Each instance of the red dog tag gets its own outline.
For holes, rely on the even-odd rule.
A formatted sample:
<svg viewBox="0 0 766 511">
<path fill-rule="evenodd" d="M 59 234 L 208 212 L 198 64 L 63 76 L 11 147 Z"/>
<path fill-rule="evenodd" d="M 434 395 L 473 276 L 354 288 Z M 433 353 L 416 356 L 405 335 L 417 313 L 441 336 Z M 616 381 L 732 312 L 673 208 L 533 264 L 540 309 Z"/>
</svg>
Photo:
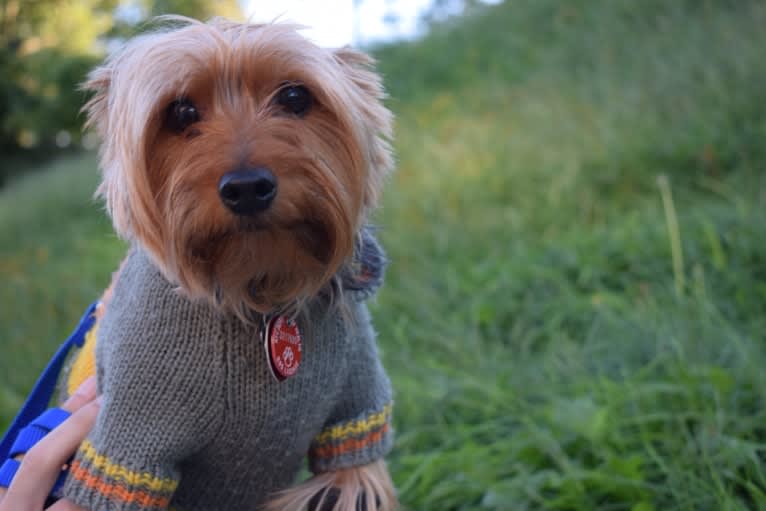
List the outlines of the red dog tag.
<svg viewBox="0 0 766 511">
<path fill-rule="evenodd" d="M 271 372 L 278 381 L 282 381 L 296 374 L 300 364 L 302 352 L 302 344 L 300 332 L 296 322 L 281 316 L 277 316 L 268 320 L 265 326 L 264 343 Z"/>
</svg>

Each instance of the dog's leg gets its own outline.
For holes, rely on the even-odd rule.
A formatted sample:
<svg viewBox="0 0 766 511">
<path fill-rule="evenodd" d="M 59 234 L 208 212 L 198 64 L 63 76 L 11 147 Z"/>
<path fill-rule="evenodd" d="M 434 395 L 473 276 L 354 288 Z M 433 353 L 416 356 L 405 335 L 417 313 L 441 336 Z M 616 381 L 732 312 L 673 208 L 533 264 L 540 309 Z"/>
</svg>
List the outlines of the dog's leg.
<svg viewBox="0 0 766 511">
<path fill-rule="evenodd" d="M 266 507 L 264 511 L 393 511 L 398 507 L 394 487 L 384 461 L 380 460 L 367 465 L 320 474 L 294 487 L 279 493 Z"/>
</svg>

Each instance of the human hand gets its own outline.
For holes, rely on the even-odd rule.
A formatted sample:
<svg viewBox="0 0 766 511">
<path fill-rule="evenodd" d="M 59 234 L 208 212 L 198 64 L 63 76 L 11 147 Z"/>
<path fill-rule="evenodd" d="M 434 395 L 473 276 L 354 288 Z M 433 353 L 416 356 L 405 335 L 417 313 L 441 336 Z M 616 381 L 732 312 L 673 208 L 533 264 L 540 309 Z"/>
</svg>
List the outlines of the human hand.
<svg viewBox="0 0 766 511">
<path fill-rule="evenodd" d="M 95 377 L 91 377 L 83 383 L 61 407 L 73 414 L 31 448 L 24 457 L 10 487 L 6 490 L 0 488 L 0 511 L 41 511 L 62 467 L 73 454 L 95 423 L 100 404 L 96 397 L 96 384 Z M 47 509 L 47 511 L 88 511 L 67 500 L 61 499 Z"/>
</svg>

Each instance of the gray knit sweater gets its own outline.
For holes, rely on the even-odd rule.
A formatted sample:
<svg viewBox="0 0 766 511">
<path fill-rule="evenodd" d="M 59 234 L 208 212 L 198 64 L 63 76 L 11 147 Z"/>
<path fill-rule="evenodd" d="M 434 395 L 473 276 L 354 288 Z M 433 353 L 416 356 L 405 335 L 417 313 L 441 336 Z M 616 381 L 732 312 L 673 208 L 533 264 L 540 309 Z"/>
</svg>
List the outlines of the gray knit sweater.
<svg viewBox="0 0 766 511">
<path fill-rule="evenodd" d="M 297 321 L 303 338 L 301 366 L 296 374 L 280 383 L 273 377 L 257 326 L 248 325 L 203 303 L 186 300 L 165 280 L 143 251 L 133 250 L 122 270 L 111 301 L 98 326 L 96 353 L 99 387 L 105 398 L 95 427 L 77 452 L 62 494 L 90 510 L 256 510 L 274 492 L 290 486 L 307 455 L 311 471 L 320 472 L 369 463 L 382 457 L 391 447 L 390 415 L 392 398 L 390 384 L 378 358 L 368 311 L 360 299 L 369 294 L 360 289 L 346 294 L 349 318 L 318 300 Z"/>
</svg>

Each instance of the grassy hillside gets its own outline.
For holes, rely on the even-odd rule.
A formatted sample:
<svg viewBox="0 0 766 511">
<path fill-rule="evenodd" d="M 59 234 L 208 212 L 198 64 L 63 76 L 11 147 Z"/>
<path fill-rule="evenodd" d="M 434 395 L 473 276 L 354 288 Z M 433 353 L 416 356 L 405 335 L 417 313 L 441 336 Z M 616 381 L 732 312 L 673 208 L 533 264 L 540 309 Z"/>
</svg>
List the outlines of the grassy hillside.
<svg viewBox="0 0 766 511">
<path fill-rule="evenodd" d="M 383 48 L 377 51 L 398 118 L 396 147 L 400 163 L 378 220 L 391 261 L 386 286 L 373 307 L 383 355 L 395 385 L 398 440 L 390 462 L 406 510 L 766 510 L 766 209 L 766 3 L 755 1 L 512 0 L 437 28 L 423 41 Z M 87 159 L 63 161 L 0 192 L 0 336 L 0 423 L 11 416 L 47 357 L 108 278 L 123 249 L 89 196 L 95 184 L 94 161 Z"/>
</svg>

